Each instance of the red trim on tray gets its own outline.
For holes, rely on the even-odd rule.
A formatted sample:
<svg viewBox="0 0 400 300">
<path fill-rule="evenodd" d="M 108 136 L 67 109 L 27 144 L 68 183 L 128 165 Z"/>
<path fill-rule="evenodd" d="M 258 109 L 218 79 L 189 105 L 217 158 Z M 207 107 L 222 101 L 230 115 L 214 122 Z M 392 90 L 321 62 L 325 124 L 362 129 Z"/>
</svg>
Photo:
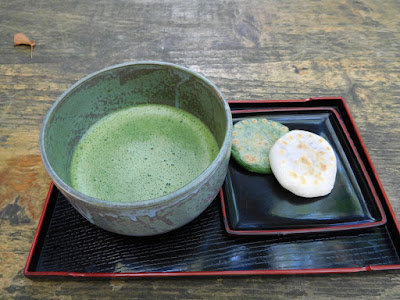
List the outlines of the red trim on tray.
<svg viewBox="0 0 400 300">
<path fill-rule="evenodd" d="M 225 203 L 222 204 L 224 222 L 226 230 L 229 234 L 236 235 L 272 235 L 279 234 L 283 235 L 301 233 L 324 232 L 353 229 L 356 228 L 369 228 L 385 224 L 387 220 L 384 210 L 364 164 L 362 161 L 346 127 L 338 112 L 334 109 L 330 107 L 309 107 L 305 108 L 299 107 L 294 107 L 292 108 L 268 108 L 252 109 L 232 111 L 232 115 L 238 114 L 249 113 L 275 112 L 300 111 L 316 111 L 323 110 L 332 112 L 336 117 L 350 145 L 370 189 L 381 216 L 383 220 L 368 223 L 347 225 L 342 225 L 327 227 L 306 228 L 300 229 L 253 230 L 235 230 L 229 227 L 225 205 Z M 306 99 L 305 101 L 331 100 L 334 98 L 319 98 L 317 99 Z M 221 191 L 221 202 L 225 200 Z M 347 108 L 346 111 L 350 118 L 350 113 Z M 356 128 L 353 120 L 352 125 L 355 129 Z M 273 101 L 276 102 L 287 102 L 286 100 L 284 101 Z M 369 164 L 372 165 L 372 161 L 368 160 Z M 339 98 L 344 103 L 344 98 Z M 358 139 L 362 138 L 358 134 Z M 377 177 L 376 172 L 373 176 Z M 272 101 L 264 101 L 268 103 Z M 365 146 L 363 150 L 366 151 Z"/>
<path fill-rule="evenodd" d="M 400 234 L 400 225 L 391 205 L 383 186 L 376 170 L 365 145 L 363 141 L 359 131 L 351 114 L 348 105 L 343 97 L 318 97 L 316 98 L 309 98 L 309 100 L 317 101 L 322 100 L 331 100 L 336 99 L 340 100 L 347 114 L 350 121 L 359 141 L 364 152 L 364 154 L 372 171 L 372 172 L 382 194 L 388 209 L 393 219 L 397 230 Z"/>
<path fill-rule="evenodd" d="M 308 274 L 344 273 L 351 273 L 367 271 L 373 271 L 372 267 L 366 266 L 368 267 L 344 268 L 336 268 L 314 269 L 284 269 L 280 270 L 276 269 L 270 270 L 245 270 L 223 271 L 203 271 L 181 272 L 150 272 L 128 273 L 93 273 L 71 272 L 29 272 L 23 275 L 32 277 L 39 276 L 54 276 L 80 278 L 104 278 L 151 277 L 171 277 L 194 276 L 217 276 L 250 275 L 285 275 Z M 400 264 L 394 266 L 400 268 Z"/>
<path fill-rule="evenodd" d="M 400 269 L 400 265 L 372 265 L 374 266 L 370 266 L 368 267 L 372 270 L 370 271 L 373 271 L 387 270 Z"/>
<path fill-rule="evenodd" d="M 301 102 L 307 102 L 315 99 L 308 98 L 306 99 L 299 99 L 277 100 L 228 100 L 228 102 L 229 104 L 234 103 L 244 104 L 267 103 L 289 103 L 296 102 L 294 103 Z M 329 100 L 336 99 L 338 98 L 326 98 L 326 100 Z"/>
<path fill-rule="evenodd" d="M 23 270 L 23 274 L 26 275 L 31 273 L 33 272 L 28 271 L 30 266 L 34 251 L 35 251 L 36 245 L 37 244 L 40 233 L 47 210 L 54 187 L 54 183 L 52 182 L 51 182 L 48 193 L 47 194 L 44 206 L 41 214 L 35 234 L 33 240 L 27 259 L 27 261 Z"/>
<path fill-rule="evenodd" d="M 360 143 L 365 155 L 366 159 L 367 159 L 373 173 L 374 177 L 378 184 L 379 188 L 382 193 L 383 197 L 392 217 L 398 232 L 400 233 L 400 225 L 398 221 L 384 189 L 380 179 L 371 159 L 364 143 L 359 132 L 354 120 L 351 114 L 348 106 L 344 99 L 345 98 L 337 98 L 341 100 L 344 107 L 354 130 Z"/>
<path fill-rule="evenodd" d="M 257 103 L 287 103 L 296 102 L 294 103 L 308 102 L 315 101 L 313 102 L 332 100 L 340 100 L 343 104 L 345 101 L 343 97 L 313 97 L 315 98 L 297 99 L 289 99 L 279 100 L 275 99 L 269 100 L 230 100 L 226 101 L 230 104 L 237 103 L 244 103 L 242 104 L 250 103 L 248 104 Z"/>
</svg>

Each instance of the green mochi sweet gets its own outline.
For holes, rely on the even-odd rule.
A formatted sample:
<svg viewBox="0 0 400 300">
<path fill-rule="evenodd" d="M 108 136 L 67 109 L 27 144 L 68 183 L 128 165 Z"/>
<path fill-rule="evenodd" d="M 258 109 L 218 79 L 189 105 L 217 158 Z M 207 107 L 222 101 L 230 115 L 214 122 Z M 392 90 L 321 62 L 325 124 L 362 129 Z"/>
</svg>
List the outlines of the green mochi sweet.
<svg viewBox="0 0 400 300">
<path fill-rule="evenodd" d="M 243 167 L 249 171 L 264 174 L 271 174 L 272 172 L 269 160 L 269 152 L 272 146 L 278 139 L 289 131 L 289 128 L 275 121 L 268 120 L 265 118 L 248 118 L 235 123 L 233 127 L 232 154 L 233 158 Z"/>
</svg>

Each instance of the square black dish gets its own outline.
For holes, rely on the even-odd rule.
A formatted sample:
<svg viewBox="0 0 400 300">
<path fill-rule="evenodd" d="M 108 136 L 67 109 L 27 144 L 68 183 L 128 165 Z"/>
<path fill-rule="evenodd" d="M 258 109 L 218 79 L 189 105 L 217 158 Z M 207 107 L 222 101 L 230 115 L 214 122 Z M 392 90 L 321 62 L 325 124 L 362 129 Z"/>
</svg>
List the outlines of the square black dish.
<svg viewBox="0 0 400 300">
<path fill-rule="evenodd" d="M 335 184 L 331 193 L 326 196 L 309 199 L 297 196 L 283 188 L 275 178 L 273 174 L 259 174 L 247 171 L 232 159 L 230 163 L 227 177 L 224 187 L 224 212 L 226 228 L 230 234 L 275 234 L 306 233 L 319 231 L 340 230 L 378 226 L 386 223 L 386 218 L 370 178 L 361 159 L 349 136 L 346 126 L 342 120 L 338 111 L 332 107 L 310 107 L 306 108 L 305 107 L 251 109 L 242 111 L 233 111 L 233 122 L 248 118 L 264 118 L 282 123 L 292 130 L 296 129 L 309 131 L 318 134 L 327 140 L 334 150 L 337 158 L 337 174 Z"/>
<path fill-rule="evenodd" d="M 189 224 L 172 232 L 155 237 L 127 237 L 105 231 L 91 224 L 78 213 L 61 193 L 52 185 L 45 203 L 23 274 L 30 278 L 123 278 L 166 276 L 254 275 L 330 273 L 340 273 L 400 269 L 400 227 L 371 162 L 354 128 L 346 110 L 344 100 L 335 98 L 322 101 L 299 100 L 291 101 L 229 102 L 233 110 L 244 110 L 257 108 L 292 107 L 301 105 L 305 107 L 314 105 L 336 107 L 345 123 L 356 148 L 360 149 L 359 154 L 378 196 L 387 219 L 385 224 L 369 228 L 360 228 L 343 231 L 320 232 L 305 234 L 277 235 L 271 236 L 231 236 L 225 230 L 221 209 L 224 203 L 221 197 L 217 197 L 207 210 Z"/>
</svg>

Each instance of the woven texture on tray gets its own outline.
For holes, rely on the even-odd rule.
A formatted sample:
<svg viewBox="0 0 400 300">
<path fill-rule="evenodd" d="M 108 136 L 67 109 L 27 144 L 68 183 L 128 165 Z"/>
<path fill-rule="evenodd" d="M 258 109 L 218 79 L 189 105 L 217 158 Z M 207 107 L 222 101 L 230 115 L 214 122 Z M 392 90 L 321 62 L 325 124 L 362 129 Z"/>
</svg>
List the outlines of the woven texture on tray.
<svg viewBox="0 0 400 300">
<path fill-rule="evenodd" d="M 150 272 L 220 271 L 243 270 L 275 270 L 361 267 L 370 265 L 399 264 L 400 260 L 385 227 L 380 227 L 327 234 L 263 237 L 232 237 L 227 234 L 222 223 L 218 197 L 202 215 L 189 224 L 173 232 L 153 238 L 145 238 L 127 237 L 107 232 L 91 224 L 78 214 L 65 198 L 60 194 L 56 199 L 55 208 L 47 231 L 40 234 L 45 236 L 41 251 L 34 254 L 35 265 L 31 271 L 62 271 L 96 273 L 109 273 L 120 272 L 127 273 Z"/>
</svg>

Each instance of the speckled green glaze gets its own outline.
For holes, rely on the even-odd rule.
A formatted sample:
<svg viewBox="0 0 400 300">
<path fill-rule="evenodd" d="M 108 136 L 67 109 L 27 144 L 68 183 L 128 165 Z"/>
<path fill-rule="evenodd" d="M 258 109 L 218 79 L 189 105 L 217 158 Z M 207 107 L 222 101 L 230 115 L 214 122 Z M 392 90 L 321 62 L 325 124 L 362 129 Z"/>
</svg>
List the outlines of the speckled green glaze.
<svg viewBox="0 0 400 300">
<path fill-rule="evenodd" d="M 56 185 L 82 215 L 92 223 L 104 229 L 125 235 L 138 236 L 154 235 L 170 231 L 186 224 L 195 218 L 208 207 L 218 193 L 226 174 L 230 155 L 232 122 L 229 106 L 216 86 L 203 76 L 190 70 L 173 64 L 156 62 L 136 62 L 113 66 L 92 74 L 79 81 L 70 88 L 57 100 L 49 111 L 43 123 L 40 138 L 41 155 L 46 169 Z M 208 126 L 217 141 L 220 151 L 208 168 L 189 184 L 167 195 L 152 199 L 130 203 L 118 203 L 100 200 L 80 193 L 71 187 L 70 170 L 72 155 L 79 140 L 91 126 L 104 116 L 139 104 L 160 104 L 173 106 L 187 111 L 195 116 Z"/>
</svg>

